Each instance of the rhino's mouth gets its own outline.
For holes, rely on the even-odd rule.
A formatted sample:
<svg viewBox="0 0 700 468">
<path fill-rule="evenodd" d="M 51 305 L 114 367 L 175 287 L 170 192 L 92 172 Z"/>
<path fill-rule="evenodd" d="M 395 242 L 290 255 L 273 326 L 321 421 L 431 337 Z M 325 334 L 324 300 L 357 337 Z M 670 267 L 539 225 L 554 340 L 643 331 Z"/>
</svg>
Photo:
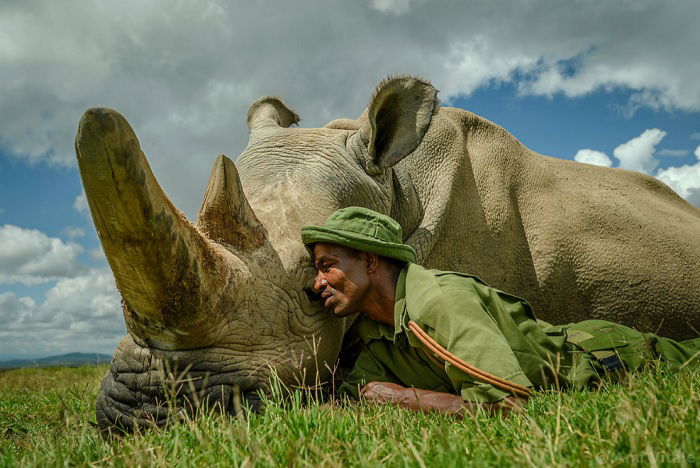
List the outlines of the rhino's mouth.
<svg viewBox="0 0 700 468">
<path fill-rule="evenodd" d="M 140 347 L 127 336 L 120 344 L 113 360 L 111 368 L 102 380 L 100 393 L 96 402 L 97 422 L 102 436 L 108 437 L 166 425 L 189 416 L 194 416 L 198 411 L 211 409 L 225 414 L 236 415 L 245 407 L 257 412 L 262 409 L 263 395 L 269 391 L 269 377 L 265 375 L 265 369 L 244 370 L 239 366 L 211 362 L 211 357 L 217 355 L 210 350 L 202 351 L 200 356 L 207 356 L 207 360 L 200 359 L 197 351 L 190 352 L 187 361 L 180 356 L 164 356 L 152 349 Z"/>
</svg>

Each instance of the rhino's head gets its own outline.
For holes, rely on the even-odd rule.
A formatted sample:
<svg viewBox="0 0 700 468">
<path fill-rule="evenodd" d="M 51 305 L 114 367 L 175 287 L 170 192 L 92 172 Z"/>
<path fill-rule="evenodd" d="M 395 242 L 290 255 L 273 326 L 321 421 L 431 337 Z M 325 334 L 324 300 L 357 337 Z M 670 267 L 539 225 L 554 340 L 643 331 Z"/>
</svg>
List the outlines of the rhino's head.
<svg viewBox="0 0 700 468">
<path fill-rule="evenodd" d="M 238 392 L 253 407 L 258 406 L 257 393 L 267 391 L 272 371 L 288 384 L 307 384 L 328 379 L 350 321 L 338 319 L 322 308 L 312 289 L 315 271 L 298 234 L 302 225 L 323 223 L 330 213 L 343 206 L 360 205 L 389 214 L 396 198 L 391 167 L 419 145 L 437 107 L 435 88 L 414 78 L 396 78 L 380 83 L 364 115 L 358 120 L 341 119 L 318 129 L 288 128 L 300 119 L 277 98 L 260 98 L 249 109 L 250 142 L 236 164 L 224 156 L 217 158 L 195 226 L 170 203 L 152 173 L 131 127 L 121 115 L 108 109 L 91 109 L 83 115 L 76 137 L 76 151 L 83 183 L 95 225 L 122 298 L 128 334 L 119 345 L 96 404 L 98 423 L 104 432 L 116 426 L 123 430 L 164 424 L 170 417 L 163 391 L 173 384 L 176 411 L 191 411 L 196 401 L 218 404 L 221 410 L 233 412 Z"/>
</svg>

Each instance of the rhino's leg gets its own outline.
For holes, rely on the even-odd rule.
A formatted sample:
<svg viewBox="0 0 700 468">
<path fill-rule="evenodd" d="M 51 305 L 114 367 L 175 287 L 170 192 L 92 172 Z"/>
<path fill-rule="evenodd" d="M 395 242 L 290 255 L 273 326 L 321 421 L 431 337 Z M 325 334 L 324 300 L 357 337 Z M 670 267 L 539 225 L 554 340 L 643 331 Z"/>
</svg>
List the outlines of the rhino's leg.
<svg viewBox="0 0 700 468">
<path fill-rule="evenodd" d="M 91 212 L 99 237 L 125 304 L 124 313 L 129 332 L 144 344 L 163 349 L 182 349 L 206 346 L 216 340 L 216 330 L 223 314 L 230 313 L 236 286 L 244 267 L 234 255 L 208 239 L 177 210 L 164 193 L 153 174 L 130 125 L 119 113 L 109 109 L 90 109 L 82 116 L 76 138 L 76 151 L 80 172 Z"/>
</svg>

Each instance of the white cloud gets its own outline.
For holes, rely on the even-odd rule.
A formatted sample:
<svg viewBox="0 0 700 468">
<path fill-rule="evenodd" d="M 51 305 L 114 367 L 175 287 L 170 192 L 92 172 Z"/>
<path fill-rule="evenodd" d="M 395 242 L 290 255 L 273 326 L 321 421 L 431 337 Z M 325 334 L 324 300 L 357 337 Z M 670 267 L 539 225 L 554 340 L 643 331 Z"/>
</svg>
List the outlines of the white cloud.
<svg viewBox="0 0 700 468">
<path fill-rule="evenodd" d="M 689 154 L 689 150 L 670 149 L 664 148 L 657 153 L 661 156 L 679 157 L 683 157 Z"/>
<path fill-rule="evenodd" d="M 89 205 L 88 207 L 86 196 L 83 190 L 76 198 L 73 203 L 74 210 L 81 214 L 89 214 Z"/>
<path fill-rule="evenodd" d="M 82 228 L 74 226 L 67 226 L 63 231 L 64 235 L 69 238 L 72 239 L 85 236 L 85 232 Z"/>
<path fill-rule="evenodd" d="M 51 237 L 37 230 L 23 228 L 12 225 L 0 226 L 0 284 L 16 284 L 33 285 L 55 281 L 45 293 L 42 301 L 8 291 L 0 293 L 0 355 L 47 355 L 73 351 L 94 352 L 111 352 L 125 331 L 119 296 L 110 270 L 106 267 L 89 269 L 78 261 L 77 257 L 84 249 L 78 244 Z M 82 229 L 69 227 L 76 234 L 81 234 Z"/>
<path fill-rule="evenodd" d="M 50 323 L 61 323 L 72 327 L 74 322 L 97 319 L 114 316 L 116 311 L 116 315 L 120 318 L 118 312 L 121 308 L 119 295 L 116 289 L 111 271 L 107 269 L 94 270 L 89 273 L 73 278 L 69 278 L 58 281 L 55 286 L 47 292 L 45 301 L 41 305 L 41 315 L 38 320 Z"/>
<path fill-rule="evenodd" d="M 411 9 L 413 1 L 411 0 L 370 0 L 370 7 L 376 10 L 384 13 L 388 13 L 396 15 L 400 15 L 406 13 Z"/>
<path fill-rule="evenodd" d="M 659 161 L 654 157 L 655 147 L 665 136 L 667 132 L 657 129 L 647 129 L 640 135 L 616 147 L 613 154 L 619 161 L 618 167 L 643 172 L 654 175 L 660 180 L 665 183 L 691 204 L 700 208 L 700 146 L 696 147 L 694 153 L 699 162 L 693 165 L 672 166 L 657 170 L 656 174 L 652 174 Z M 574 160 L 581 162 L 603 166 L 612 167 L 613 163 L 606 153 L 588 149 L 581 149 L 574 155 Z M 682 150 L 684 154 L 689 154 L 688 150 Z"/>
<path fill-rule="evenodd" d="M 38 284 L 60 278 L 73 277 L 80 273 L 84 268 L 76 258 L 83 250 L 81 246 L 72 242 L 66 243 L 59 239 L 50 237 L 38 230 L 21 228 L 17 226 L 7 224 L 0 227 L 0 284 L 17 283 L 28 285 Z"/>
<path fill-rule="evenodd" d="M 602 152 L 594 150 L 588 149 L 580 149 L 576 154 L 573 159 L 579 162 L 602 166 L 608 167 L 612 167 L 612 162 L 608 155 Z"/>
<path fill-rule="evenodd" d="M 125 327 L 121 311 L 120 299 L 111 273 L 107 268 L 88 271 L 77 277 L 60 279 L 46 294 L 43 302 L 39 303 L 28 297 L 18 297 L 12 292 L 0 293 L 0 355 L 46 355 L 77 351 L 82 352 L 102 352 L 111 353 L 120 339 L 125 333 Z"/>
<path fill-rule="evenodd" d="M 656 146 L 668 134 L 664 131 L 655 128 L 645 130 L 641 135 L 632 139 L 627 142 L 620 145 L 614 149 L 613 154 L 620 162 L 619 167 L 625 169 L 643 172 L 648 174 L 654 171 L 658 165 L 658 161 L 654 156 Z"/>
<path fill-rule="evenodd" d="M 304 117 L 304 126 L 316 126 L 338 117 L 355 117 L 361 112 L 378 80 L 392 73 L 414 73 L 434 81 L 445 103 L 486 83 L 515 81 L 523 93 L 582 95 L 598 89 L 625 88 L 632 94 L 630 106 L 693 110 L 700 109 L 700 63 L 696 59 L 700 30 L 696 25 L 700 4 L 690 1 L 667 6 L 660 2 L 635 4 L 633 9 L 626 2 L 584 3 L 571 7 L 555 0 L 447 2 L 409 0 L 250 2 L 201 3 L 127 0 L 117 3 L 47 0 L 32 2 L 3 2 L 0 6 L 0 121 L 0 149 L 26 161 L 75 165 L 72 142 L 80 115 L 89 106 L 111 106 L 121 111 L 134 126 L 157 177 L 176 205 L 191 217 L 196 211 L 216 154 L 238 155 L 248 141 L 244 115 L 251 101 L 264 94 L 279 94 Z"/>
<path fill-rule="evenodd" d="M 692 139 L 700 140 L 700 132 L 694 132 L 689 136 L 691 140 Z"/>
<path fill-rule="evenodd" d="M 656 176 L 660 180 L 668 185 L 682 197 L 700 209 L 700 162 L 693 165 L 685 165 L 677 167 L 671 167 L 659 171 Z"/>
<path fill-rule="evenodd" d="M 696 187 L 694 188 L 689 190 L 688 193 L 686 200 L 692 205 L 700 209 L 700 188 Z"/>
<path fill-rule="evenodd" d="M 33 299 L 29 297 L 25 297 L 17 298 L 13 292 L 6 292 L 4 293 L 0 293 L 0 324 L 5 328 L 14 324 L 20 324 L 24 323 L 27 316 L 31 316 L 31 312 L 35 306 L 35 303 Z"/>
<path fill-rule="evenodd" d="M 694 153 L 698 160 L 697 164 L 691 165 L 686 165 L 666 168 L 658 171 L 656 175 L 657 178 L 668 185 L 682 197 L 695 206 L 700 208 L 700 145 L 695 149 Z"/>
<path fill-rule="evenodd" d="M 90 249 L 88 252 L 90 257 L 94 260 L 96 260 L 106 262 L 106 257 L 102 248 L 100 247 L 96 247 L 98 248 Z"/>
</svg>

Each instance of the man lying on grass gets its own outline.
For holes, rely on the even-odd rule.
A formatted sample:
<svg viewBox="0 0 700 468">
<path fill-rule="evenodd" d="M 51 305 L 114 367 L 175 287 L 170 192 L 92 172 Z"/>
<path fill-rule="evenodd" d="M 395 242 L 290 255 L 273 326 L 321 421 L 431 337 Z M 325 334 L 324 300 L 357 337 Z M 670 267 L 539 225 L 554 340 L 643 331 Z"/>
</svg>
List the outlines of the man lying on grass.
<svg viewBox="0 0 700 468">
<path fill-rule="evenodd" d="M 354 330 L 360 350 L 351 372 L 339 389 L 340 393 L 380 403 L 391 402 L 410 409 L 458 414 L 481 407 L 490 412 L 512 408 L 527 400 L 530 388 L 561 388 L 594 384 L 607 375 L 618 377 L 655 360 L 667 361 L 672 368 L 678 368 L 700 354 L 700 339 L 678 342 L 603 320 L 590 320 L 573 324 L 554 326 L 537 319 L 527 301 L 488 286 L 473 275 L 425 269 L 415 263 L 415 251 L 402 242 L 401 226 L 392 218 L 365 208 L 352 207 L 335 211 L 323 226 L 302 227 L 301 235 L 318 271 L 314 286 L 323 304 L 339 318 L 361 313 Z"/>
</svg>

